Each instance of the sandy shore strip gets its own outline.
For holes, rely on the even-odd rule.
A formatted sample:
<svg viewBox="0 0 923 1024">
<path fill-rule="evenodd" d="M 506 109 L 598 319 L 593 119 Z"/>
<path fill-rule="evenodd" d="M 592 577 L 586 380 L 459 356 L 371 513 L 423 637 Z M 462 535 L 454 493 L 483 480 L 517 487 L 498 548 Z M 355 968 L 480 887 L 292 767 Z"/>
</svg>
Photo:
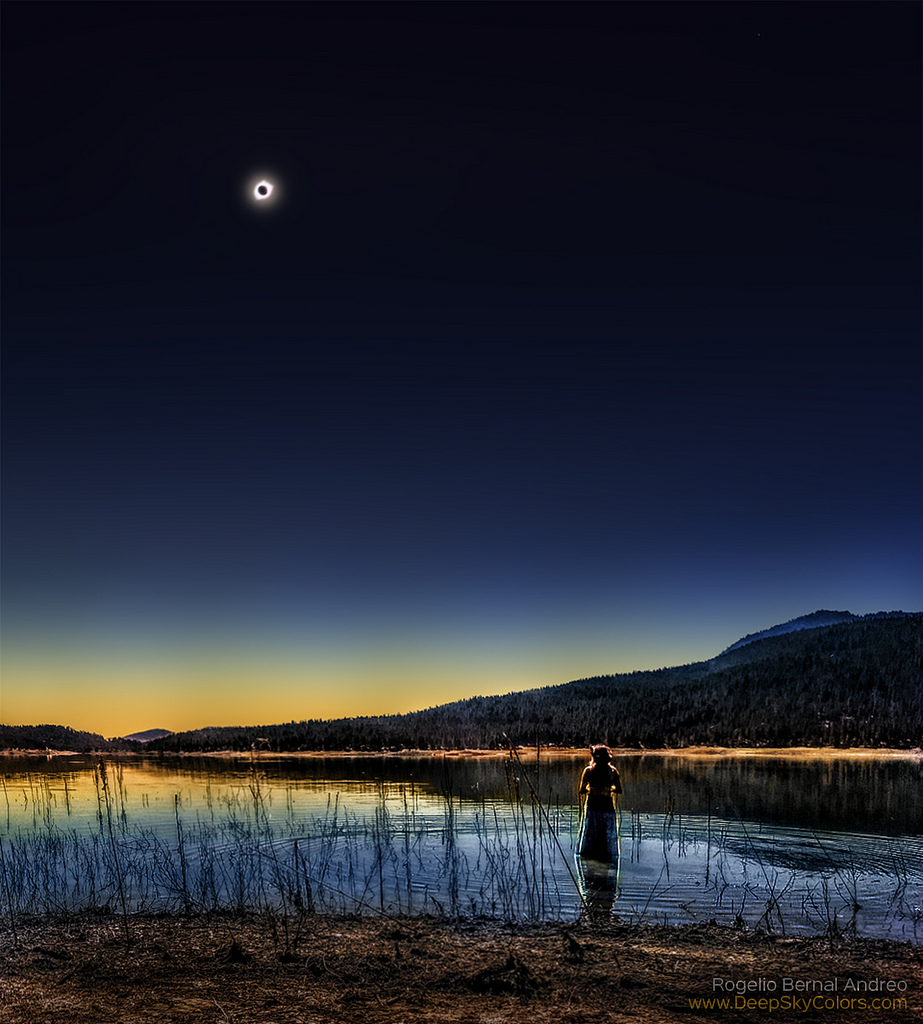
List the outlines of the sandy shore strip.
<svg viewBox="0 0 923 1024">
<path fill-rule="evenodd" d="M 39 749 L 0 749 L 0 757 L 19 758 L 89 757 L 108 760 L 142 757 L 276 760 L 287 759 L 396 758 L 428 758 L 432 759 L 461 758 L 500 759 L 510 757 L 510 749 L 389 749 L 379 750 L 321 750 L 276 752 L 263 750 L 245 751 L 224 750 L 187 752 L 103 751 L 85 752 Z M 697 746 L 681 748 L 610 748 L 617 758 L 627 758 L 649 756 L 710 759 L 727 758 L 754 758 L 829 759 L 842 758 L 880 760 L 884 759 L 923 760 L 923 749 L 806 747 L 768 748 L 761 747 L 743 748 Z M 524 760 L 589 758 L 589 748 L 542 747 L 538 752 L 535 746 L 516 746 L 514 751 Z"/>
</svg>

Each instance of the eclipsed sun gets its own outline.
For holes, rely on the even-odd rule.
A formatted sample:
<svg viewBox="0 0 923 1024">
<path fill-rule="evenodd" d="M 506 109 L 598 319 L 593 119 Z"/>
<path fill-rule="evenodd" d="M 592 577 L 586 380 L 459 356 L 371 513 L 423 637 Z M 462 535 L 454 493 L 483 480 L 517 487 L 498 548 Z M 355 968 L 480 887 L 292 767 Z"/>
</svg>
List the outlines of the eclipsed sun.
<svg viewBox="0 0 923 1024">
<path fill-rule="evenodd" d="M 279 202 L 280 192 L 280 184 L 277 178 L 269 174 L 259 174 L 251 177 L 247 182 L 245 188 L 246 199 L 252 206 L 266 209 L 274 206 Z"/>
</svg>

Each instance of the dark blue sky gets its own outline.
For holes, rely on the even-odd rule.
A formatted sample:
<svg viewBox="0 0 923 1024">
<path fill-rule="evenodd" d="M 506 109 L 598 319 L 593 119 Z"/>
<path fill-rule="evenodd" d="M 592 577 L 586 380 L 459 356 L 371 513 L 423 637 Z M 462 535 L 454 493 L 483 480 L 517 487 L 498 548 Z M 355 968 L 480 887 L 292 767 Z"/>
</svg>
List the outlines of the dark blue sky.
<svg viewBox="0 0 923 1024">
<path fill-rule="evenodd" d="M 923 608 L 921 372 L 920 6 L 909 4 L 691 4 L 6 4 L 3 43 L 3 721 L 56 721 L 109 731 L 404 710 L 457 697 L 707 658 L 742 635 L 821 607 L 866 611 Z M 245 189 L 262 175 L 276 184 L 275 203 L 258 208 Z"/>
</svg>

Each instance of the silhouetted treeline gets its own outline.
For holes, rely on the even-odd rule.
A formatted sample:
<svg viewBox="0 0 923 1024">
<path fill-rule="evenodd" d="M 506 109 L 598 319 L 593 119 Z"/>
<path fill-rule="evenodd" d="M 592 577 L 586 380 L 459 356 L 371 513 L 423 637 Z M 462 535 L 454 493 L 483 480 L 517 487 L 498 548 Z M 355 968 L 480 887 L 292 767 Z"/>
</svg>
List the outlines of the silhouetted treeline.
<svg viewBox="0 0 923 1024">
<path fill-rule="evenodd" d="M 210 728 L 175 734 L 147 745 L 147 751 L 270 750 L 348 750 L 469 748 L 494 749 L 508 744 L 578 746 L 604 741 L 613 746 L 647 748 L 696 746 L 881 746 L 909 749 L 923 744 L 923 614 L 868 619 L 765 638 L 728 651 L 710 661 L 674 668 L 599 677 L 495 697 L 477 697 L 404 715 L 302 721 L 276 725 Z"/>
<path fill-rule="evenodd" d="M 67 726 L 45 724 L 34 726 L 16 726 L 0 725 L 0 749 L 64 750 L 82 753 L 97 751 L 140 751 L 144 749 L 142 744 L 123 739 L 114 739 L 108 740 L 98 734 L 75 730 Z"/>
</svg>

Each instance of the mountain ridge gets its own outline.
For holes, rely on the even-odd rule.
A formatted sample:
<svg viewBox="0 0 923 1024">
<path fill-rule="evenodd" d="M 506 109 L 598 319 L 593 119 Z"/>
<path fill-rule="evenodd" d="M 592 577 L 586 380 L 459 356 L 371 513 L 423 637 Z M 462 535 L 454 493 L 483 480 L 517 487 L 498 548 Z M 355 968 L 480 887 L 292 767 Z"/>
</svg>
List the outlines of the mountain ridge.
<svg viewBox="0 0 923 1024">
<path fill-rule="evenodd" d="M 80 750 L 187 751 L 224 749 L 319 750 L 469 747 L 495 748 L 506 744 L 506 736 L 534 745 L 537 736 L 552 746 L 582 746 L 588 741 L 649 748 L 660 746 L 834 745 L 919 747 L 923 732 L 923 708 L 918 696 L 923 683 L 923 613 L 881 612 L 860 616 L 847 612 L 820 610 L 740 639 L 711 660 L 667 668 L 601 676 L 492 696 L 479 696 L 403 714 L 260 725 L 208 727 L 176 733 L 154 729 L 113 740 L 59 726 L 0 726 L 0 748 L 39 748 Z"/>
<path fill-rule="evenodd" d="M 139 732 L 137 732 L 121 737 L 123 739 L 144 744 L 156 739 L 160 739 L 173 734 L 172 731 L 158 728 L 154 728 Z"/>
<path fill-rule="evenodd" d="M 595 677 L 495 696 L 479 696 L 404 714 L 238 727 L 213 727 L 180 733 L 150 745 L 160 750 L 268 750 L 495 749 L 511 742 L 569 747 L 600 741 L 619 747 L 648 748 L 696 746 L 842 746 L 920 748 L 923 731 L 923 705 L 918 698 L 923 682 L 923 613 L 896 612 L 854 617 L 832 625 L 783 631 L 730 648 L 711 660 L 669 668 Z"/>
<path fill-rule="evenodd" d="M 847 611 L 818 610 L 753 634 L 748 634 L 721 652 L 723 655 L 759 640 L 805 629 L 820 628 L 824 626 L 841 624 L 845 622 L 872 620 L 884 618 L 904 617 L 915 614 L 901 611 L 877 612 L 859 616 Z"/>
</svg>

